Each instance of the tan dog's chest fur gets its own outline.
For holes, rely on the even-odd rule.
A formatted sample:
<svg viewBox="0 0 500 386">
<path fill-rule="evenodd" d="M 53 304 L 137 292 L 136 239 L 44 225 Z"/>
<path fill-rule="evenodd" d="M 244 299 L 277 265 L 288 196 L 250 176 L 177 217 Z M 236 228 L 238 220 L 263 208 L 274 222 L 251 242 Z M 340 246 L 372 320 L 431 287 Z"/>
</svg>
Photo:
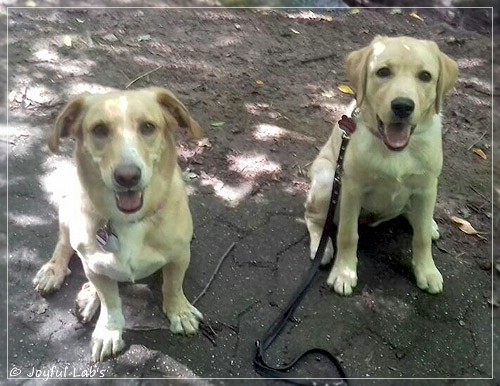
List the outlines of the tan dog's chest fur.
<svg viewBox="0 0 500 386">
<path fill-rule="evenodd" d="M 442 168 L 442 148 L 440 107 L 444 96 L 453 86 L 457 78 L 458 68 L 456 63 L 439 50 L 435 43 L 406 37 L 393 38 L 376 37 L 369 46 L 350 54 L 347 59 L 347 74 L 356 91 L 356 102 L 349 107 L 348 114 L 356 109 L 354 116 L 356 127 L 345 154 L 340 200 L 337 209 L 335 219 L 338 223 L 336 258 L 327 282 L 339 294 L 350 295 L 357 283 L 357 260 L 358 220 L 368 220 L 373 226 L 401 215 L 407 218 L 414 231 L 412 243 L 413 255 L 412 263 L 418 287 L 432 293 L 442 292 L 442 276 L 434 264 L 430 241 L 439 237 L 437 225 L 433 218 L 438 178 Z M 311 240 L 310 248 L 311 258 L 315 256 L 326 216 L 342 135 L 340 128 L 336 124 L 330 137 L 311 166 L 311 188 L 307 198 L 305 218 Z M 322 262 L 327 263 L 333 256 L 332 244 L 328 243 Z"/>
<path fill-rule="evenodd" d="M 184 105 L 169 91 L 161 88 L 150 88 L 141 90 L 123 91 L 100 95 L 83 95 L 68 103 L 58 118 L 48 147 L 57 152 L 60 138 L 70 136 L 76 139 L 75 159 L 76 163 L 75 181 L 68 181 L 72 189 L 59 205 L 59 239 L 51 259 L 39 271 L 34 280 L 35 288 L 43 294 L 59 289 L 68 271 L 69 260 L 74 250 L 80 258 L 89 281 L 77 296 L 78 312 L 83 322 L 89 322 L 99 307 L 101 308 L 91 342 L 93 360 L 102 360 L 111 355 L 115 355 L 125 346 L 121 336 L 125 323 L 122 313 L 117 282 L 139 280 L 161 269 L 163 274 L 163 310 L 170 321 L 170 330 L 175 333 L 193 334 L 197 331 L 202 315 L 185 297 L 182 287 L 184 276 L 190 261 L 190 246 L 193 230 L 187 195 L 176 158 L 176 149 L 172 131 L 177 125 L 186 127 L 194 138 L 200 138 L 202 133 L 198 123 L 192 119 Z M 111 231 L 108 242 L 103 249 L 96 241 L 96 233 L 105 226 Z"/>
</svg>

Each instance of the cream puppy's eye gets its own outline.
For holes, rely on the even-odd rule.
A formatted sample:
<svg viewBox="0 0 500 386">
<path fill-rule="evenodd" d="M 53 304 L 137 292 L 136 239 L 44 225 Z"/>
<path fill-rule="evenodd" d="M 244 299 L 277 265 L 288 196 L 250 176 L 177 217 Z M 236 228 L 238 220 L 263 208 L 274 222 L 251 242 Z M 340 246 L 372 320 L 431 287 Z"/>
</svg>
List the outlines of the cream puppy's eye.
<svg viewBox="0 0 500 386">
<path fill-rule="evenodd" d="M 391 70 L 387 67 L 383 67 L 379 69 L 378 69 L 376 73 L 377 76 L 381 78 L 385 78 L 391 76 L 392 74 Z"/>
<path fill-rule="evenodd" d="M 139 129 L 140 133 L 145 136 L 149 136 L 153 134 L 156 130 L 156 126 L 153 123 L 149 122 L 144 122 L 140 124 Z"/>
<path fill-rule="evenodd" d="M 104 139 L 108 137 L 110 132 L 110 131 L 107 125 L 103 123 L 97 123 L 91 130 L 92 135 L 97 138 L 100 139 Z"/>
<path fill-rule="evenodd" d="M 432 78 L 431 74 L 427 71 L 422 71 L 418 74 L 418 78 L 422 81 L 425 82 L 430 82 Z"/>
</svg>

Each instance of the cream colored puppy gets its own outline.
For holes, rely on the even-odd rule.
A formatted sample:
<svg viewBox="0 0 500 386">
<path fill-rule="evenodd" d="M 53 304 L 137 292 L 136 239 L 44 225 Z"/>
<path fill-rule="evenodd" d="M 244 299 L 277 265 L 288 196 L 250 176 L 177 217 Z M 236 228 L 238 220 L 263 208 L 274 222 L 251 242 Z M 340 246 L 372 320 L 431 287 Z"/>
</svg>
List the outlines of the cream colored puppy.
<svg viewBox="0 0 500 386">
<path fill-rule="evenodd" d="M 139 90 L 122 91 L 99 95 L 81 95 L 67 104 L 57 119 L 49 144 L 50 149 L 54 152 L 58 150 L 60 137 L 72 137 L 76 139 L 75 157 L 77 176 L 72 193 L 65 197 L 59 208 L 59 238 L 52 257 L 38 272 L 34 280 L 34 286 L 39 293 L 45 294 L 59 289 L 69 271 L 67 263 L 75 250 L 80 258 L 89 281 L 76 297 L 82 322 L 89 322 L 99 306 L 101 311 L 91 339 L 92 360 L 101 360 L 118 352 L 124 347 L 122 333 L 125 323 L 122 311 L 117 282 L 138 280 L 163 269 L 163 310 L 169 319 L 171 332 L 192 334 L 197 331 L 202 315 L 185 297 L 182 287 L 184 276 L 190 260 L 190 245 L 193 229 L 188 200 L 177 159 L 173 130 L 178 125 L 186 127 L 194 138 L 202 137 L 201 127 L 190 116 L 184 105 L 169 91 L 157 87 Z M 102 248 L 96 240 L 96 233 L 106 225 L 109 231 L 107 244 Z"/>
<path fill-rule="evenodd" d="M 403 214 L 407 218 L 413 229 L 412 252 L 412 264 L 418 287 L 430 293 L 440 293 L 443 287 L 442 276 L 434 264 L 431 247 L 432 240 L 439 237 L 438 228 L 433 218 L 436 199 L 438 178 L 442 167 L 442 152 L 440 111 L 443 97 L 455 84 L 458 73 L 458 65 L 440 50 L 434 42 L 405 37 L 389 37 L 377 36 L 369 46 L 351 53 L 346 60 L 347 75 L 356 92 L 356 104 L 359 111 L 355 119 L 357 127 L 346 150 L 340 202 L 337 208 L 338 227 L 336 259 L 326 283 L 340 295 L 350 295 L 357 283 L 357 259 L 358 221 L 360 217 L 367 217 L 373 226 Z M 311 188 L 307 198 L 305 217 L 310 237 L 311 259 L 316 253 L 325 220 L 341 141 L 341 131 L 337 125 L 310 169 Z M 334 256 L 332 246 L 329 242 L 323 257 L 324 265 Z"/>
</svg>

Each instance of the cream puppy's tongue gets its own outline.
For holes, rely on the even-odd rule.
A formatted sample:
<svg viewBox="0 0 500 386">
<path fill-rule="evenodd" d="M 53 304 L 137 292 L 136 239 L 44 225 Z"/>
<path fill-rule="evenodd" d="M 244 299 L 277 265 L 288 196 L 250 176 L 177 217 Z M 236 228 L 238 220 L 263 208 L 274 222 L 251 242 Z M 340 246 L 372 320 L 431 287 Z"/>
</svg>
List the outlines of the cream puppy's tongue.
<svg viewBox="0 0 500 386">
<path fill-rule="evenodd" d="M 116 200 L 117 206 L 119 210 L 125 213 L 132 213 L 138 211 L 142 206 L 142 192 L 138 191 L 129 191 L 116 194 Z"/>
<path fill-rule="evenodd" d="M 395 151 L 402 150 L 408 145 L 410 138 L 412 129 L 411 125 L 396 123 L 392 123 L 384 126 L 384 142 L 388 148 Z"/>
</svg>

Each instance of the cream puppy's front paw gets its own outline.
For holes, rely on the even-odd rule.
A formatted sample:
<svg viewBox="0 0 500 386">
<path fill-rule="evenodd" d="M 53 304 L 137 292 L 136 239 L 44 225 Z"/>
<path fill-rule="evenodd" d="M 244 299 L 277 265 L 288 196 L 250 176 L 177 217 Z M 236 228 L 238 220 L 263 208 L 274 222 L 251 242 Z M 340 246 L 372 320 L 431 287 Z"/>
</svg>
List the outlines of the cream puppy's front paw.
<svg viewBox="0 0 500 386">
<path fill-rule="evenodd" d="M 51 262 L 48 262 L 42 266 L 38 272 L 33 280 L 33 285 L 36 291 L 43 295 L 56 291 L 60 288 L 65 278 L 65 276 L 70 274 L 72 272 L 65 266 L 62 267 L 58 265 Z"/>
<path fill-rule="evenodd" d="M 413 268 L 416 279 L 417 286 L 421 289 L 430 293 L 433 294 L 441 293 L 443 289 L 443 279 L 441 274 L 437 268 L 432 260 L 430 263 L 422 264 L 414 264 Z"/>
<path fill-rule="evenodd" d="M 352 295 L 353 289 L 357 284 L 357 279 L 356 264 L 352 265 L 353 264 L 339 263 L 336 261 L 333 267 L 327 280 L 327 285 L 331 288 L 337 293 L 341 295 Z"/>
<path fill-rule="evenodd" d="M 199 328 L 199 322 L 203 320 L 203 315 L 192 305 L 186 301 L 184 305 L 181 307 L 167 309 L 166 310 L 164 306 L 164 312 L 167 316 L 170 322 L 170 329 L 173 333 L 177 334 L 192 335 L 196 334 Z"/>
</svg>

